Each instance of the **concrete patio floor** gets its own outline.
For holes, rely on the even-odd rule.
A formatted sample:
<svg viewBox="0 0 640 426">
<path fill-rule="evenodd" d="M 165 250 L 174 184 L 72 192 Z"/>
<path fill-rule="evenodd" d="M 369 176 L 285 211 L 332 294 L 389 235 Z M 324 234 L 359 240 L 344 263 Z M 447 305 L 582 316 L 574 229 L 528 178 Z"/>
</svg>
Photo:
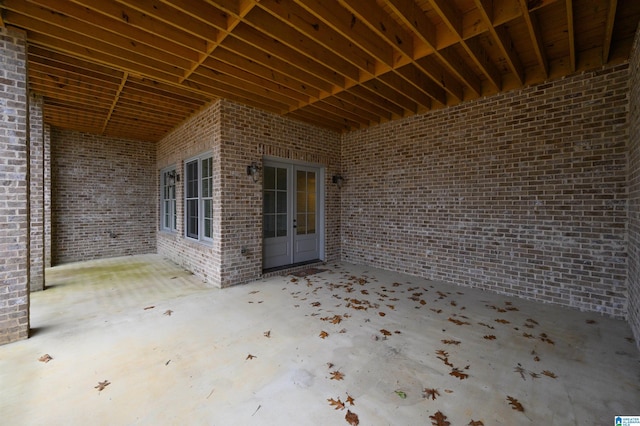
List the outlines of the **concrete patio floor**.
<svg viewBox="0 0 640 426">
<path fill-rule="evenodd" d="M 9 425 L 166 424 L 185 425 L 335 425 L 344 424 L 377 425 L 610 425 L 616 415 L 640 415 L 640 357 L 628 325 L 623 321 L 365 267 L 333 262 L 306 276 L 277 276 L 222 290 L 207 287 L 189 273 L 153 254 L 79 263 L 50 268 L 47 272 L 48 290 L 31 295 L 32 338 L 0 347 L 0 423 Z M 48 362 L 38 360 L 45 355 L 52 357 Z"/>
</svg>

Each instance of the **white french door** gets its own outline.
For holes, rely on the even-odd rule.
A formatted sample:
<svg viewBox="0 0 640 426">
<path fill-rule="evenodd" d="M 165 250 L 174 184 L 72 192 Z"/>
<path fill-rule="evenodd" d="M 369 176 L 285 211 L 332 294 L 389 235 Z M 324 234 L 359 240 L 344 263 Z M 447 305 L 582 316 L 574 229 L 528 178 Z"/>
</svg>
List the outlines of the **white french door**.
<svg viewBox="0 0 640 426">
<path fill-rule="evenodd" d="M 284 163 L 265 161 L 263 171 L 263 268 L 267 269 L 319 259 L 322 233 L 320 208 L 321 202 L 320 168 L 314 167 Z"/>
</svg>

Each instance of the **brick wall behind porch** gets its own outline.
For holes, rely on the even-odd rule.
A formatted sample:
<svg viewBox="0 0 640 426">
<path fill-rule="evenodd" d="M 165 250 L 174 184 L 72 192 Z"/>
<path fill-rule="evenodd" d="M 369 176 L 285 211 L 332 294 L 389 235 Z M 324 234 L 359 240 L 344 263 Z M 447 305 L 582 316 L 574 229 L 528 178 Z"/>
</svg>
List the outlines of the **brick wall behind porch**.
<svg viewBox="0 0 640 426">
<path fill-rule="evenodd" d="M 153 143 L 115 138 L 51 128 L 51 142 L 52 265 L 101 258 L 138 254 L 156 252 L 155 226 L 156 212 L 155 147 Z"/>
<path fill-rule="evenodd" d="M 626 241 L 627 198 L 626 192 L 628 88 L 629 67 L 625 64 L 585 73 L 351 133 L 343 137 L 343 170 L 347 180 L 343 192 L 342 246 L 343 260 L 366 264 L 440 280 L 623 317 L 626 313 Z"/>
</svg>

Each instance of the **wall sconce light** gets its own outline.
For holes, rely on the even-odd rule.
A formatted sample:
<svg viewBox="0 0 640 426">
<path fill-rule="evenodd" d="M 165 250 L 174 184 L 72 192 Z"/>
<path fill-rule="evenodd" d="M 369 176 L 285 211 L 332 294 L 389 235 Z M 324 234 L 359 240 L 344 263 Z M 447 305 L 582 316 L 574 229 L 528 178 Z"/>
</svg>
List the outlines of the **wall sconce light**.
<svg viewBox="0 0 640 426">
<path fill-rule="evenodd" d="M 173 170 L 167 173 L 169 180 L 169 185 L 171 186 L 175 185 L 175 183 L 180 181 L 180 177 L 179 176 L 176 172 L 177 171 Z"/>
<path fill-rule="evenodd" d="M 254 183 L 257 183 L 259 179 L 259 172 L 261 168 L 256 162 L 252 162 L 248 167 L 247 165 L 247 175 L 252 177 Z"/>
<path fill-rule="evenodd" d="M 344 182 L 344 178 L 342 175 L 338 174 L 337 175 L 333 175 L 332 180 L 333 183 L 336 184 L 339 189 L 342 188 Z"/>
</svg>

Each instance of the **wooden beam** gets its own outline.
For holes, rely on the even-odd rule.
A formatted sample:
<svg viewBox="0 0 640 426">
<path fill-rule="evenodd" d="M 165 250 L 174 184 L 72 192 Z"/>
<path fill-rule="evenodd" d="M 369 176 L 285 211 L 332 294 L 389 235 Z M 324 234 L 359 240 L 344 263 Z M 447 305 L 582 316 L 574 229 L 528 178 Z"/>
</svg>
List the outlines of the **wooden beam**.
<svg viewBox="0 0 640 426">
<path fill-rule="evenodd" d="M 607 64 L 609 61 L 612 39 L 616 13 L 617 7 L 617 0 L 609 0 L 609 6 L 607 12 L 607 17 L 605 23 L 605 31 L 603 43 L 603 49 L 602 60 L 603 64 Z"/>
<path fill-rule="evenodd" d="M 457 38 L 459 42 L 469 56 L 493 85 L 500 91 L 502 87 L 502 78 L 498 69 L 491 61 L 488 55 L 480 43 L 478 37 L 466 40 L 463 33 L 463 14 L 455 8 L 453 4 L 447 0 L 429 0 L 432 6 L 450 30 Z"/>
<path fill-rule="evenodd" d="M 124 71 L 121 82 L 113 98 L 113 101 L 103 125 L 101 134 L 102 132 L 103 134 L 107 126 L 115 108 L 118 103 L 121 93 L 127 81 L 128 77 L 128 73 Z"/>
<path fill-rule="evenodd" d="M 573 0 L 566 0 L 567 20 L 568 24 L 567 29 L 569 45 L 569 60 L 570 72 L 573 73 L 576 71 L 577 61 L 576 56 L 575 33 L 574 25 L 574 21 Z"/>
<path fill-rule="evenodd" d="M 493 39 L 496 43 L 505 59 L 511 71 L 514 75 L 520 85 L 524 84 L 525 78 L 523 66 L 516 51 L 515 46 L 504 26 L 495 27 L 492 22 L 493 16 L 493 3 L 489 0 L 475 0 L 475 4 Z"/>
<path fill-rule="evenodd" d="M 444 63 L 446 68 L 450 66 L 439 53 L 436 47 L 437 43 L 436 33 L 436 28 L 426 15 L 417 5 L 413 0 L 387 0 L 387 3 L 409 28 L 411 28 L 440 61 Z M 415 63 L 418 68 L 430 77 L 444 89 L 459 100 L 463 100 L 463 92 L 461 84 L 452 77 L 451 69 L 447 72 L 432 59 L 425 55 L 423 58 L 416 59 Z"/>
<path fill-rule="evenodd" d="M 519 0 L 522 11 L 522 14 L 529 33 L 531 43 L 543 75 L 545 79 L 549 77 L 549 66 L 548 59 L 545 53 L 539 24 L 535 13 L 530 13 L 528 9 L 528 0 Z"/>
<path fill-rule="evenodd" d="M 258 4 L 261 8 L 275 16 L 283 23 L 295 29 L 334 54 L 356 67 L 364 73 L 368 74 L 367 78 L 374 76 L 379 68 L 376 59 L 343 35 L 339 33 L 303 8 L 298 5 L 291 0 L 263 0 Z M 262 24 L 269 27 L 268 22 Z"/>
</svg>

